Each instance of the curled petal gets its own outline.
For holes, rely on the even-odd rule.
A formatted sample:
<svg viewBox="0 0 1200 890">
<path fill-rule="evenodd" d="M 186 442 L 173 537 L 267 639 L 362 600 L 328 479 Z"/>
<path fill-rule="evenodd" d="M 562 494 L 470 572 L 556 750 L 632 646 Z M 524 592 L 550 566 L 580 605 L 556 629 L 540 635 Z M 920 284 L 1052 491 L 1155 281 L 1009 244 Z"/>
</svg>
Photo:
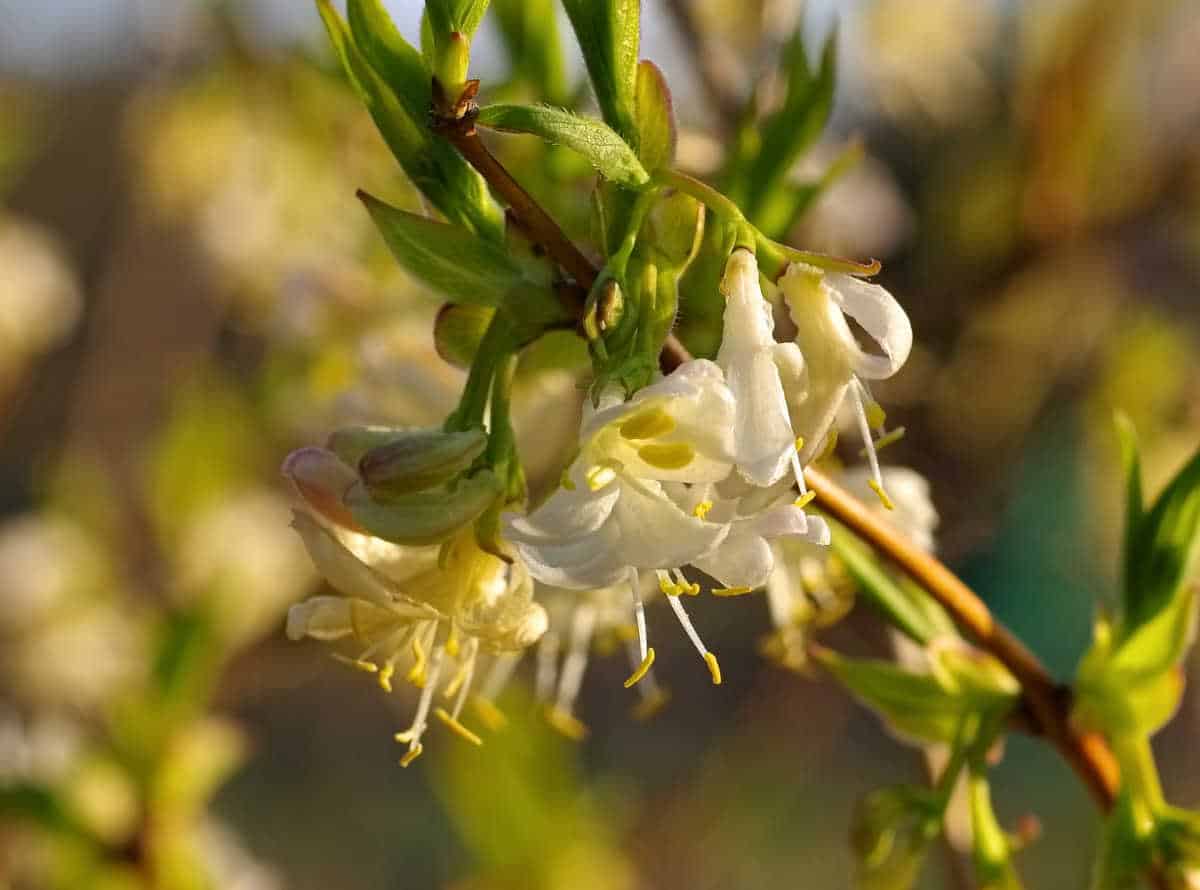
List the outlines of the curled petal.
<svg viewBox="0 0 1200 890">
<path fill-rule="evenodd" d="M 903 309 L 890 293 L 881 286 L 839 273 L 830 273 L 827 277 L 834 299 L 846 314 L 854 318 L 875 341 L 883 352 L 883 356 L 871 355 L 860 350 L 855 360 L 855 371 L 864 378 L 880 379 L 892 376 L 905 362 L 910 354 L 913 338 L 911 323 Z"/>
</svg>

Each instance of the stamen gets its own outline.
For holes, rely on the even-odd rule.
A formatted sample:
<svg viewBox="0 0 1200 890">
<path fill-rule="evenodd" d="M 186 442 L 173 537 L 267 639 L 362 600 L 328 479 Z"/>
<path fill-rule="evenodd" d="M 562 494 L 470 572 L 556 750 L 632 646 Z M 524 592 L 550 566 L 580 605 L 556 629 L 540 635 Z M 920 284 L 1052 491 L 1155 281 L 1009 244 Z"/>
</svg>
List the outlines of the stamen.
<svg viewBox="0 0 1200 890">
<path fill-rule="evenodd" d="M 588 731 L 586 725 L 573 715 L 553 706 L 547 706 L 545 713 L 546 719 L 551 726 L 568 738 L 574 741 L 581 741 L 586 738 Z"/>
<path fill-rule="evenodd" d="M 442 707 L 438 707 L 434 711 L 435 716 L 444 724 L 456 734 L 465 740 L 477 746 L 482 746 L 482 739 L 476 734 L 465 727 L 457 718 L 453 716 Z"/>
<path fill-rule="evenodd" d="M 476 714 L 490 731 L 499 731 L 507 725 L 507 718 L 495 703 L 510 679 L 521 657 L 520 653 L 504 653 L 494 657 L 483 682 L 481 692 L 473 698 L 473 704 Z"/>
<path fill-rule="evenodd" d="M 722 681 L 722 677 L 720 667 L 715 654 L 707 651 L 704 655 L 704 659 L 710 671 L 713 685 L 721 685 Z"/>
<path fill-rule="evenodd" d="M 692 515 L 699 519 L 704 520 L 713 507 L 715 503 L 706 500 L 696 505 L 692 512 Z"/>
<path fill-rule="evenodd" d="M 864 404 L 864 398 L 861 385 L 856 378 L 852 382 L 854 401 L 861 435 L 867 451 L 867 457 L 872 478 L 868 483 L 875 492 L 886 509 L 895 509 L 883 488 L 883 482 Z"/>
<path fill-rule="evenodd" d="M 896 509 L 894 503 L 889 497 L 879 481 L 872 479 L 868 481 L 868 485 L 877 495 L 885 509 L 890 510 Z"/>
<path fill-rule="evenodd" d="M 838 430 L 831 430 L 819 455 L 816 459 L 818 461 L 824 460 L 835 452 L 838 442 Z"/>
<path fill-rule="evenodd" d="M 629 576 L 629 582 L 634 604 L 635 621 L 637 629 L 639 652 L 643 662 L 648 656 L 648 644 L 644 608 L 640 593 L 640 580 L 636 569 L 630 569 Z M 668 599 L 673 602 L 673 598 Z"/>
<path fill-rule="evenodd" d="M 886 423 L 886 413 L 880 404 L 874 400 L 870 400 L 865 407 L 867 421 L 870 428 L 876 431 L 882 432 Z"/>
<path fill-rule="evenodd" d="M 357 658 L 351 658 L 340 653 L 330 653 L 335 660 L 361 671 L 368 673 L 376 673 L 379 668 L 375 663 L 365 660 L 361 657 Z"/>
<path fill-rule="evenodd" d="M 746 586 L 736 586 L 738 587 L 720 588 L 715 588 L 711 590 L 712 595 L 719 597 L 735 597 L 745 595 L 752 592 L 753 588 Z"/>
<path fill-rule="evenodd" d="M 906 435 L 906 427 L 900 426 L 879 437 L 874 440 L 874 447 L 877 452 L 901 440 Z M 865 448 L 860 451 L 859 456 L 865 458 L 867 453 Z"/>
<path fill-rule="evenodd" d="M 488 730 L 497 732 L 505 728 L 508 722 L 506 716 L 492 700 L 478 695 L 472 700 L 476 715 Z"/>
<path fill-rule="evenodd" d="M 414 636 L 412 643 L 412 651 L 415 662 L 413 666 L 406 675 L 406 680 L 414 686 L 423 689 L 426 685 L 426 672 L 427 658 L 419 636 Z"/>
<path fill-rule="evenodd" d="M 379 671 L 378 678 L 378 682 L 381 688 L 387 693 L 391 693 L 393 690 L 391 679 L 395 671 L 395 665 L 390 661 Z"/>
<path fill-rule="evenodd" d="M 474 672 L 479 641 L 475 638 L 471 638 L 466 645 L 458 671 L 446 687 L 443 693 L 444 697 L 448 699 L 457 696 L 457 700 L 454 706 L 453 715 L 456 719 L 459 715 L 472 681 Z"/>
<path fill-rule="evenodd" d="M 637 454 L 645 462 L 658 469 L 671 470 L 684 468 L 692 462 L 695 456 L 695 451 L 691 445 L 685 442 L 674 442 L 672 443 L 650 443 L 639 448 Z"/>
<path fill-rule="evenodd" d="M 594 465 L 584 474 L 589 487 L 593 491 L 597 491 L 605 487 L 616 478 L 616 473 L 614 468 L 608 465 Z"/>
<path fill-rule="evenodd" d="M 452 657 L 457 658 L 459 654 L 459 644 L 457 623 L 452 621 L 449 634 L 445 644 L 447 653 Z"/>
<path fill-rule="evenodd" d="M 557 661 L 560 643 L 557 633 L 551 630 L 544 634 L 538 646 L 537 652 L 535 674 L 535 696 L 538 701 L 547 701 L 553 693 L 557 675 Z"/>
<path fill-rule="evenodd" d="M 570 714 L 579 693 L 586 668 L 591 640 L 595 624 L 596 612 L 595 607 L 589 603 L 582 603 L 576 607 L 572 616 L 569 645 L 559 676 L 559 685 L 554 707 Z"/>
<path fill-rule="evenodd" d="M 654 662 L 655 658 L 655 651 L 652 647 L 648 649 L 647 654 L 640 664 L 624 682 L 624 688 L 628 689 L 635 685 L 646 676 Z"/>
<path fill-rule="evenodd" d="M 720 669 L 715 656 L 707 649 L 694 627 L 682 604 L 681 600 L 677 597 L 669 597 L 668 601 L 682 627 L 694 646 L 707 664 L 712 675 L 714 685 L 719 685 L 721 681 Z"/>
<path fill-rule="evenodd" d="M 798 508 L 803 508 L 810 504 L 815 499 L 816 495 L 816 491 L 806 491 L 794 501 L 794 506 Z"/>
<path fill-rule="evenodd" d="M 418 757 L 423 749 L 419 741 L 427 726 L 427 720 L 434 691 L 441 671 L 445 647 L 439 646 L 434 649 L 429 661 L 428 681 L 422 689 L 413 723 L 407 731 L 396 733 L 394 737 L 397 742 L 409 743 L 409 750 L 401 759 L 401 766 L 407 766 Z"/>
<path fill-rule="evenodd" d="M 700 584 L 693 582 L 689 582 L 681 569 L 674 569 L 673 572 L 679 592 L 690 596 L 697 596 L 700 592 Z"/>
<path fill-rule="evenodd" d="M 669 693 L 658 684 L 654 673 L 649 664 L 644 667 L 638 666 L 636 649 L 631 640 L 625 647 L 631 666 L 635 666 L 636 687 L 639 697 L 638 703 L 632 708 L 631 713 L 634 718 L 640 721 L 648 720 L 661 710 L 670 698 Z M 653 650 L 650 649 L 650 662 L 653 662 Z"/>
<path fill-rule="evenodd" d="M 682 593 L 677 584 L 670 579 L 670 575 L 664 570 L 655 570 L 658 581 L 660 591 L 667 596 L 677 596 Z"/>
<path fill-rule="evenodd" d="M 809 494 L 803 472 L 803 468 L 800 462 L 798 453 L 794 451 L 791 454 L 791 466 L 796 483 L 802 497 Z"/>
</svg>

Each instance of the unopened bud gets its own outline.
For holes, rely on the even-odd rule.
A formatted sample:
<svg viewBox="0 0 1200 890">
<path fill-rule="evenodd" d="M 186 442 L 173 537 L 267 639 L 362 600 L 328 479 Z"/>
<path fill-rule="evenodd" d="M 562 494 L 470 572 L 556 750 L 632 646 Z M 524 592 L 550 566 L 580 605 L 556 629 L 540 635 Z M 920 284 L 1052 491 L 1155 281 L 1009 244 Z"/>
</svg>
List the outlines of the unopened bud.
<svg viewBox="0 0 1200 890">
<path fill-rule="evenodd" d="M 409 494 L 393 496 L 384 501 L 376 500 L 364 486 L 355 486 L 348 493 L 345 499 L 355 522 L 372 535 L 399 544 L 415 546 L 440 543 L 465 526 L 475 521 L 503 492 L 503 485 L 491 471 L 483 471 L 469 478 L 460 478 L 450 485 Z"/>
<path fill-rule="evenodd" d="M 467 470 L 487 446 L 487 436 L 481 429 L 445 433 L 440 430 L 416 430 L 394 433 L 390 441 L 375 446 L 361 456 L 358 466 L 363 482 L 374 496 L 386 501 L 389 496 L 409 494 L 438 486 Z"/>
<path fill-rule="evenodd" d="M 344 501 L 346 494 L 358 481 L 354 470 L 341 461 L 333 452 L 314 447 L 306 447 L 293 452 L 286 458 L 282 466 L 282 473 L 291 481 L 306 504 L 328 521 L 351 530 L 362 531 Z"/>
</svg>

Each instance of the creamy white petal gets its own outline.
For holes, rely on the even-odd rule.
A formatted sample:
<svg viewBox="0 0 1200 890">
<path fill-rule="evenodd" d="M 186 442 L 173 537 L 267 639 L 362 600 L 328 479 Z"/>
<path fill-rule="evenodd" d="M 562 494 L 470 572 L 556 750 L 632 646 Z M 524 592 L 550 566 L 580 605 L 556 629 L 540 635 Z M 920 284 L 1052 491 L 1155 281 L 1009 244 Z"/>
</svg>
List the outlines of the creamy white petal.
<svg viewBox="0 0 1200 890">
<path fill-rule="evenodd" d="M 911 322 L 901 306 L 888 291 L 881 286 L 845 274 L 829 273 L 827 278 L 835 300 L 847 315 L 853 317 L 875 341 L 883 352 L 883 356 L 871 355 L 860 350 L 855 362 L 855 372 L 869 379 L 880 379 L 892 376 L 906 361 L 911 351 L 913 336 Z"/>
<path fill-rule="evenodd" d="M 323 526 L 316 521 L 307 511 L 298 510 L 293 513 L 293 526 L 299 534 L 316 568 L 336 590 L 347 596 L 356 597 L 383 605 L 392 604 L 398 592 L 397 588 L 354 555 Z"/>
</svg>

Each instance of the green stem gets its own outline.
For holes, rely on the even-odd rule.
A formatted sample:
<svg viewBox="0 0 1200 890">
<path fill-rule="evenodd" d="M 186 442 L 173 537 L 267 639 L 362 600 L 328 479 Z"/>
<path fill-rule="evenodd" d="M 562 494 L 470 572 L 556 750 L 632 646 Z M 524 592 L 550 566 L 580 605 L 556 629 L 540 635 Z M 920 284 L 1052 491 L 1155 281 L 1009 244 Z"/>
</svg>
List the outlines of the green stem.
<svg viewBox="0 0 1200 890">
<path fill-rule="evenodd" d="M 512 329 L 502 312 L 497 312 L 493 317 L 480 343 L 471 367 L 457 408 L 446 420 L 444 427 L 447 431 L 465 430 L 484 426 L 488 400 L 497 368 L 503 357 L 511 352 Z"/>
<path fill-rule="evenodd" d="M 1129 792 L 1134 808 L 1134 815 L 1140 827 L 1151 829 L 1157 816 L 1167 808 L 1150 742 L 1147 737 L 1134 735 L 1115 736 L 1111 741 L 1120 766 L 1123 789 Z"/>
</svg>

